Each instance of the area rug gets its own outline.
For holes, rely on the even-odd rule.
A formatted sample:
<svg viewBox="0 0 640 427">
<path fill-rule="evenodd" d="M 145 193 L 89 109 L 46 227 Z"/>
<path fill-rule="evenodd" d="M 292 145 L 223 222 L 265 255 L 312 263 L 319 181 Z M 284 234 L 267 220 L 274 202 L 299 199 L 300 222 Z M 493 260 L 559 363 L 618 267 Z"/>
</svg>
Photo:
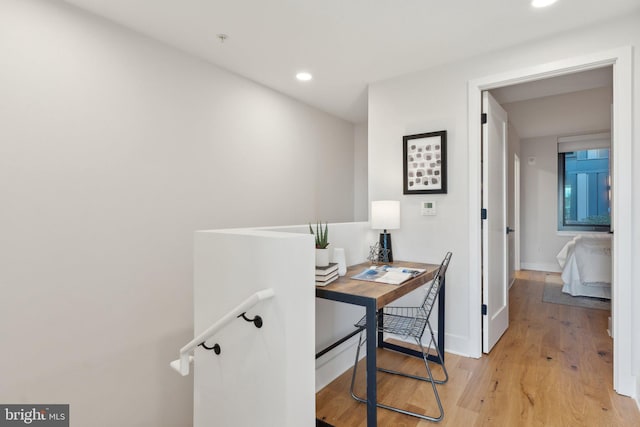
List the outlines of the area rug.
<svg viewBox="0 0 640 427">
<path fill-rule="evenodd" d="M 580 296 L 572 296 L 562 292 L 562 282 L 560 276 L 548 274 L 545 278 L 545 284 L 542 301 L 544 302 L 587 308 L 606 310 L 611 310 L 610 300 L 606 299 Z"/>
</svg>

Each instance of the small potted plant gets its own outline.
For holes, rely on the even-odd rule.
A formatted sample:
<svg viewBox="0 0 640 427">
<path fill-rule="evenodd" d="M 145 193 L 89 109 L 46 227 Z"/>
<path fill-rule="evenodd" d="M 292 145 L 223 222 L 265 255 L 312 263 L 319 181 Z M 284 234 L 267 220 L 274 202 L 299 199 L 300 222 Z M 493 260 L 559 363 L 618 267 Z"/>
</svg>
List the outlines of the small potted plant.
<svg viewBox="0 0 640 427">
<path fill-rule="evenodd" d="M 321 222 L 316 224 L 316 228 L 315 233 L 313 227 L 309 224 L 310 233 L 315 236 L 316 260 L 316 266 L 321 267 L 325 267 L 329 265 L 329 258 L 330 260 L 328 245 L 329 245 L 328 238 L 328 225 L 326 222 L 323 229 Z"/>
</svg>

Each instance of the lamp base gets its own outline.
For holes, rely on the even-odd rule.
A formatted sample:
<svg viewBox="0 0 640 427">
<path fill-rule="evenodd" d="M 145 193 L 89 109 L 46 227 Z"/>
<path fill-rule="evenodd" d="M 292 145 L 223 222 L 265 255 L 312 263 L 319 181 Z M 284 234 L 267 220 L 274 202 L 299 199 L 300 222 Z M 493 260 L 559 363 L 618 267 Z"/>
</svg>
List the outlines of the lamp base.
<svg viewBox="0 0 640 427">
<path fill-rule="evenodd" d="M 390 233 L 385 232 L 380 234 L 380 246 L 383 250 L 380 256 L 380 262 L 393 262 L 392 248 L 391 237 Z"/>
</svg>

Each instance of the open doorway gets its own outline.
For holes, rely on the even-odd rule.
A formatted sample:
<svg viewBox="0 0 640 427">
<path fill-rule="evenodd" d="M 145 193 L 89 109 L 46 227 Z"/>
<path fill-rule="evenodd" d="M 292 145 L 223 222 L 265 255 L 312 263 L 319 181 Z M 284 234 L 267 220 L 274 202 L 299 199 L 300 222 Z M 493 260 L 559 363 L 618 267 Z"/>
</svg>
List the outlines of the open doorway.
<svg viewBox="0 0 640 427">
<path fill-rule="evenodd" d="M 495 89 L 489 91 L 508 118 L 508 145 L 506 167 L 506 184 L 508 263 L 509 289 L 515 280 L 515 269 L 535 271 L 544 284 L 543 302 L 552 303 L 610 311 L 611 285 L 610 186 L 611 110 L 613 93 L 612 66 Z M 516 262 L 516 253 L 522 248 L 522 261 Z M 519 207 L 521 188 L 523 210 L 521 216 Z M 526 160 L 520 173 L 520 156 Z M 519 316 L 510 310 L 512 319 Z"/>
<path fill-rule="evenodd" d="M 522 255 L 518 267 L 529 270 L 559 273 L 563 267 L 560 263 L 559 255 L 563 248 L 578 235 L 600 234 L 603 239 L 610 241 L 610 158 L 611 107 L 613 99 L 612 66 L 521 84 L 498 88 L 490 91 L 507 113 L 509 122 L 507 187 L 508 223 L 513 231 L 509 235 L 510 270 L 516 269 L 516 250 L 520 248 Z M 519 215 L 520 189 L 523 194 L 521 202 L 523 209 Z M 520 174 L 520 155 L 525 161 Z M 610 277 L 610 259 L 606 271 Z M 516 236 L 521 238 L 521 245 L 516 242 Z M 513 278 L 513 270 L 508 277 Z M 590 284 L 594 280 L 584 280 Z"/>
<path fill-rule="evenodd" d="M 599 68 L 611 65 L 613 69 L 614 88 L 612 133 L 616 136 L 613 142 L 613 161 L 615 165 L 613 180 L 616 184 L 612 207 L 613 215 L 612 219 L 613 229 L 620 231 L 613 237 L 613 250 L 616 255 L 613 264 L 613 327 L 615 335 L 626 336 L 631 333 L 631 308 L 623 301 L 630 296 L 631 260 L 629 256 L 631 245 L 630 234 L 623 231 L 631 229 L 631 219 L 627 212 L 622 212 L 618 207 L 626 199 L 631 200 L 631 187 L 623 181 L 631 175 L 631 130 L 632 126 L 631 113 L 631 53 L 629 48 L 622 48 L 617 50 L 535 66 L 528 70 L 520 70 L 475 80 L 469 82 L 469 154 L 470 184 L 469 189 L 470 207 L 470 235 L 471 241 L 470 260 L 470 291 L 472 300 L 479 301 L 477 311 L 472 303 L 472 319 L 482 318 L 480 301 L 482 301 L 481 274 L 481 224 L 478 220 L 478 213 L 481 209 L 480 190 L 481 186 L 480 141 L 480 128 L 477 121 L 482 91 L 496 88 Z M 631 353 L 629 343 L 617 338 L 614 342 L 614 389 L 621 394 L 633 395 L 633 378 L 631 366 Z M 481 352 L 481 330 L 475 326 L 471 332 L 471 340 L 477 344 L 478 357 Z"/>
</svg>

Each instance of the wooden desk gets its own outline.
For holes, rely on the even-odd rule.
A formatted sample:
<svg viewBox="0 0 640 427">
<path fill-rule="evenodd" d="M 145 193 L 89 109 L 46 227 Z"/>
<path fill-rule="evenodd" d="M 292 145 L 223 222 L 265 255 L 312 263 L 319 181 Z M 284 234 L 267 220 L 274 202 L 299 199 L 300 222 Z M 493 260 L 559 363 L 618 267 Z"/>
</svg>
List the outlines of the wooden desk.
<svg viewBox="0 0 640 427">
<path fill-rule="evenodd" d="M 324 287 L 316 287 L 316 297 L 341 302 L 362 306 L 366 307 L 366 319 L 367 327 L 366 331 L 367 413 L 367 427 L 377 427 L 376 354 L 376 345 L 381 348 L 387 348 L 414 356 L 422 358 L 422 354 L 412 349 L 385 342 L 383 334 L 377 332 L 376 321 L 376 313 L 386 305 L 418 288 L 432 280 L 439 266 L 432 264 L 426 264 L 398 261 L 388 264 L 395 267 L 417 268 L 426 269 L 423 273 L 399 285 L 395 285 L 351 279 L 351 277 L 359 273 L 372 264 L 368 263 L 357 264 L 348 268 L 346 275 Z M 444 359 L 444 314 L 445 292 L 445 277 L 443 276 L 438 300 L 438 346 Z"/>
</svg>

